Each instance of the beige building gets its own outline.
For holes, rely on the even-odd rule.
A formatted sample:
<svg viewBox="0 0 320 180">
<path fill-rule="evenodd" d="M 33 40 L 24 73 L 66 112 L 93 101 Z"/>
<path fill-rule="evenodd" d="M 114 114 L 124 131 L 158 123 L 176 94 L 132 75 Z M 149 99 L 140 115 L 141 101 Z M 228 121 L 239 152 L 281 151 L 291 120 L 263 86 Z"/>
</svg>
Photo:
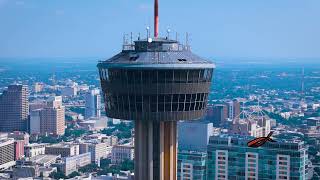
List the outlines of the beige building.
<svg viewBox="0 0 320 180">
<path fill-rule="evenodd" d="M 4 90 L 0 96 L 0 131 L 6 132 L 19 131 L 25 131 L 27 123 L 29 110 L 28 97 L 28 87 L 25 85 L 11 85 L 5 90 Z"/>
<path fill-rule="evenodd" d="M 108 145 L 106 146 L 113 146 L 118 144 L 118 137 L 116 136 L 112 136 L 114 135 L 110 136 L 104 137 L 102 139 L 102 142 L 104 142 Z"/>
<path fill-rule="evenodd" d="M 15 162 L 14 158 L 15 154 L 14 147 L 14 139 L 10 138 L 6 139 L 4 139 L 0 140 L 0 170 L 3 170 L 13 166 L 14 164 L 15 166 Z"/>
<path fill-rule="evenodd" d="M 37 93 L 41 92 L 43 89 L 44 85 L 41 83 L 36 82 L 34 86 L 34 92 Z"/>
<path fill-rule="evenodd" d="M 47 146 L 45 149 L 45 154 L 60 155 L 62 156 L 60 157 L 69 157 L 77 155 L 79 155 L 79 145 L 74 144 L 60 143 L 59 144 L 55 144 L 50 146 Z"/>
<path fill-rule="evenodd" d="M 115 145 L 117 146 L 113 146 L 111 156 L 111 162 L 115 164 L 118 164 L 122 162 L 127 159 L 129 160 L 133 160 L 134 158 L 134 147 L 129 145 Z"/>
<path fill-rule="evenodd" d="M 65 132 L 65 109 L 63 105 L 62 107 L 62 97 L 60 96 L 55 96 L 57 97 L 53 97 L 48 101 L 47 105 L 49 105 L 45 108 L 40 110 L 39 114 L 40 118 L 40 134 L 44 134 L 63 135 Z"/>
<path fill-rule="evenodd" d="M 102 142 L 98 141 L 86 141 L 88 142 L 80 143 L 79 146 L 80 150 L 80 154 L 90 152 L 91 154 L 91 161 L 93 162 L 97 162 L 103 158 L 107 158 L 107 143 Z"/>
</svg>

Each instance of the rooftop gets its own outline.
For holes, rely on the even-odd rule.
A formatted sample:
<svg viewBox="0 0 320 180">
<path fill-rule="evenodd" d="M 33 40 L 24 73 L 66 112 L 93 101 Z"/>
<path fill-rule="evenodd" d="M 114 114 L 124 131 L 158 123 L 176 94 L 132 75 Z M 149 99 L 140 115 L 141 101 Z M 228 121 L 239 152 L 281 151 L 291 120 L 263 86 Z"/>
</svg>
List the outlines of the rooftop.
<svg viewBox="0 0 320 180">
<path fill-rule="evenodd" d="M 45 164 L 54 160 L 58 158 L 60 156 L 54 155 L 36 155 L 38 156 L 31 157 L 29 160 L 29 161 L 34 162 L 38 164 Z"/>
<path fill-rule="evenodd" d="M 191 68 L 215 68 L 214 63 L 208 60 L 202 58 L 192 53 L 186 46 L 182 46 L 178 41 L 160 38 L 152 39 L 152 41 L 150 37 L 148 41 L 147 39 L 135 41 L 134 44 L 126 45 L 130 48 L 124 48 L 124 50 L 111 58 L 104 61 L 100 61 L 97 67 L 110 67 L 115 68 L 119 67 L 134 68 Z"/>
</svg>

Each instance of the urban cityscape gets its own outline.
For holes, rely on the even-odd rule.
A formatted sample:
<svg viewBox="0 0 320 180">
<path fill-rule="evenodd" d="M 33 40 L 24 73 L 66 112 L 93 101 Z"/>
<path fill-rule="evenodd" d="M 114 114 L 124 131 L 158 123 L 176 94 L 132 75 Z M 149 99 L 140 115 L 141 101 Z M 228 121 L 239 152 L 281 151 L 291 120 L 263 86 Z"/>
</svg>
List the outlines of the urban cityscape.
<svg viewBox="0 0 320 180">
<path fill-rule="evenodd" d="M 3 57 L 0 51 L 0 179 L 27 180 L 37 179 L 106 180 L 263 180 L 320 180 L 320 61 L 312 59 L 296 59 L 232 58 L 205 58 L 200 54 L 194 52 L 195 47 L 190 42 L 190 34 L 176 35 L 168 28 L 165 33 L 159 31 L 159 20 L 161 23 L 162 1 L 154 0 L 150 12 L 154 13 L 154 27 L 146 27 L 146 33 L 128 33 L 118 38 L 122 45 L 116 52 L 104 57 L 76 58 L 59 57 L 41 58 L 23 58 Z M 270 139 L 258 147 L 248 147 L 248 142 L 260 137 Z M 116 49 L 111 43 L 107 45 Z"/>
</svg>

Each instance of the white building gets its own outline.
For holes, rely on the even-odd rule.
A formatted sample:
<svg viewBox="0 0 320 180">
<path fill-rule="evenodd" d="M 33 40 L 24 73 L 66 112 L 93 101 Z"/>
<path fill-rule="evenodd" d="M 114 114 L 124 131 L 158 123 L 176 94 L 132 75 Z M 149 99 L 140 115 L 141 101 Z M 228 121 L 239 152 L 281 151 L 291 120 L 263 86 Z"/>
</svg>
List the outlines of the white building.
<svg viewBox="0 0 320 180">
<path fill-rule="evenodd" d="M 79 125 L 85 129 L 89 131 L 99 131 L 104 129 L 107 128 L 107 118 L 101 118 L 103 117 L 97 118 L 94 117 L 90 118 L 84 121 L 79 122 Z"/>
<path fill-rule="evenodd" d="M 24 151 L 25 157 L 32 157 L 40 155 L 45 154 L 45 147 L 49 145 L 50 144 L 44 143 L 41 144 L 35 143 L 31 144 L 29 144 L 24 146 Z"/>
<path fill-rule="evenodd" d="M 100 91 L 97 89 L 93 89 L 95 90 L 91 90 L 85 94 L 85 119 L 87 119 L 93 117 L 98 117 L 98 119 L 101 115 L 101 100 Z"/>
<path fill-rule="evenodd" d="M 82 167 L 87 165 L 91 163 L 91 153 L 89 152 L 87 153 L 81 154 L 70 157 L 67 157 L 63 159 L 64 162 L 63 167 L 63 171 L 65 174 L 67 176 L 73 172 L 78 170 L 79 167 Z"/>
</svg>

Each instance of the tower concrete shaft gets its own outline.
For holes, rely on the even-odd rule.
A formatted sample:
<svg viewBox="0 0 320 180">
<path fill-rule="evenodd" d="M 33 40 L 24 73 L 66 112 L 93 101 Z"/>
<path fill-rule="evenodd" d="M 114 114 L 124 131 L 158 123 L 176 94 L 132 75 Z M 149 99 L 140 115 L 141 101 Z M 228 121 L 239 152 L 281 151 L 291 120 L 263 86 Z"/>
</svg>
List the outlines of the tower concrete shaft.
<svg viewBox="0 0 320 180">
<path fill-rule="evenodd" d="M 177 133 L 177 121 L 162 121 L 158 122 L 154 121 L 135 121 L 135 178 L 141 180 L 176 180 L 177 162 L 177 143 L 176 139 Z"/>
</svg>

